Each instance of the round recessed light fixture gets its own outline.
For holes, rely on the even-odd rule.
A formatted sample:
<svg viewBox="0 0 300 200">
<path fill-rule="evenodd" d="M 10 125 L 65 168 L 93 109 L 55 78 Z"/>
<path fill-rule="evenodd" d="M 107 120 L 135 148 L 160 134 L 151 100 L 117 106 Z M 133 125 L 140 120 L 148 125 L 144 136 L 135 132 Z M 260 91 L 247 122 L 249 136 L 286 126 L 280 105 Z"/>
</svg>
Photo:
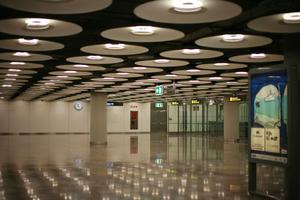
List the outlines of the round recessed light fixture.
<svg viewBox="0 0 300 200">
<path fill-rule="evenodd" d="M 182 52 L 183 54 L 192 55 L 201 53 L 201 50 L 199 49 L 183 49 Z"/>
<path fill-rule="evenodd" d="M 251 55 L 250 53 L 250 58 L 255 59 L 263 59 L 267 57 L 268 56 L 264 53 L 252 53 Z"/>
<path fill-rule="evenodd" d="M 201 1 L 197 0 L 176 0 L 178 1 L 174 1 L 174 10 L 178 12 L 188 13 L 200 11 L 202 9 L 203 3 Z"/>
<path fill-rule="evenodd" d="M 75 74 L 79 72 L 75 71 L 69 70 L 71 71 L 64 71 L 64 73 L 69 74 Z"/>
<path fill-rule="evenodd" d="M 3 84 L 2 87 L 12 87 L 12 85 L 8 84 Z"/>
<path fill-rule="evenodd" d="M 154 27 L 150 26 L 133 26 L 135 27 L 131 27 L 131 33 L 137 35 L 145 35 L 145 36 L 154 34 Z"/>
<path fill-rule="evenodd" d="M 6 76 L 11 77 L 17 77 L 19 75 L 17 74 L 6 74 Z"/>
<path fill-rule="evenodd" d="M 168 59 L 157 59 L 152 62 L 154 62 L 160 64 L 165 64 L 170 62 L 170 60 Z"/>
<path fill-rule="evenodd" d="M 283 22 L 289 24 L 296 24 L 300 23 L 300 12 L 291 12 L 293 13 L 289 13 L 283 14 Z"/>
<path fill-rule="evenodd" d="M 228 42 L 239 42 L 243 41 L 245 36 L 242 34 L 224 34 L 223 36 L 222 34 L 223 41 Z"/>
<path fill-rule="evenodd" d="M 107 49 L 114 50 L 121 50 L 125 48 L 125 44 L 112 44 L 108 43 L 103 46 Z"/>
<path fill-rule="evenodd" d="M 30 57 L 31 56 L 30 53 L 26 52 L 16 52 L 12 55 L 19 57 Z"/>
<path fill-rule="evenodd" d="M 10 62 L 10 65 L 25 65 L 25 63 L 23 62 Z"/>
<path fill-rule="evenodd" d="M 19 38 L 18 41 L 19 44 L 33 46 L 38 44 L 39 42 L 39 40 L 37 39 L 29 39 Z"/>
<path fill-rule="evenodd" d="M 197 80 L 191 80 L 188 82 L 195 83 L 199 83 L 201 81 Z"/>
<path fill-rule="evenodd" d="M 222 80 L 224 78 L 220 77 L 210 77 L 209 80 Z"/>
<path fill-rule="evenodd" d="M 105 77 L 102 79 L 107 80 L 114 80 L 116 78 L 110 77 Z"/>
<path fill-rule="evenodd" d="M 198 69 L 189 69 L 185 71 L 195 73 L 201 71 Z"/>
<path fill-rule="evenodd" d="M 178 75 L 174 74 L 168 74 L 164 76 L 168 77 L 176 77 Z"/>
<path fill-rule="evenodd" d="M 212 65 L 217 66 L 229 66 L 229 63 L 215 63 Z"/>
<path fill-rule="evenodd" d="M 144 67 L 133 67 L 134 70 L 146 70 L 148 68 Z"/>
<path fill-rule="evenodd" d="M 117 73 L 117 75 L 128 75 L 130 73 L 124 72 L 121 72 Z"/>
<path fill-rule="evenodd" d="M 92 55 L 85 57 L 89 60 L 96 61 L 102 60 L 104 58 L 102 56 L 96 55 Z"/>
<path fill-rule="evenodd" d="M 88 68 L 90 66 L 83 64 L 76 64 L 72 66 L 75 66 L 73 67 L 80 68 Z"/>
<path fill-rule="evenodd" d="M 68 76 L 58 75 L 60 76 L 55 76 L 58 78 L 68 78 Z"/>
<path fill-rule="evenodd" d="M 3 80 L 8 81 L 16 81 L 18 79 L 12 78 L 6 78 Z"/>
<path fill-rule="evenodd" d="M 10 69 L 7 71 L 12 72 L 21 72 L 23 70 L 17 69 Z"/>
<path fill-rule="evenodd" d="M 235 72 L 235 74 L 240 75 L 247 75 L 249 73 L 247 72 L 241 71 L 239 72 Z"/>
<path fill-rule="evenodd" d="M 26 26 L 26 28 L 30 30 L 44 30 L 49 28 L 50 26 L 49 21 L 48 19 L 38 18 L 29 18 L 31 19 L 27 19 L 25 20 Z"/>
</svg>

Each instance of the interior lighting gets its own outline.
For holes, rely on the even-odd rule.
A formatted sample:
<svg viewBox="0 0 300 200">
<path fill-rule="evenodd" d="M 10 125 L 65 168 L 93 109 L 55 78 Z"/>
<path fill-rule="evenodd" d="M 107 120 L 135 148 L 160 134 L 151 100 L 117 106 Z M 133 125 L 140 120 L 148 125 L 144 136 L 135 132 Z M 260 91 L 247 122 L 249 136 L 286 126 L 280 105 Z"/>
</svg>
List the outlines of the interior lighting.
<svg viewBox="0 0 300 200">
<path fill-rule="evenodd" d="M 106 49 L 117 50 L 121 50 L 125 48 L 125 44 L 113 44 L 107 43 L 109 44 L 105 44 L 104 46 Z"/>
<path fill-rule="evenodd" d="M 30 30 L 44 30 L 49 28 L 50 27 L 49 22 L 49 20 L 48 19 L 36 18 L 29 18 L 31 19 L 26 19 L 25 22 L 26 24 L 26 28 Z"/>
<path fill-rule="evenodd" d="M 131 33 L 137 35 L 145 35 L 145 36 L 154 34 L 154 27 L 150 26 L 133 26 L 135 27 L 131 27 Z"/>
<path fill-rule="evenodd" d="M 264 53 L 252 53 L 251 55 L 250 53 L 250 58 L 255 59 L 263 59 L 267 57 L 268 56 Z"/>
<path fill-rule="evenodd" d="M 283 19 L 284 23 L 291 24 L 296 24 L 300 23 L 300 12 L 290 12 L 292 13 L 287 13 L 283 15 Z"/>
<path fill-rule="evenodd" d="M 37 39 L 29 39 L 19 38 L 18 41 L 19 44 L 31 46 L 37 45 L 39 42 L 39 40 Z"/>
<path fill-rule="evenodd" d="M 178 0 L 174 1 L 174 10 L 178 12 L 188 13 L 200 11 L 202 9 L 203 3 L 201 1 L 197 0 Z"/>
<path fill-rule="evenodd" d="M 243 41 L 245 36 L 242 34 L 224 34 L 223 36 L 222 34 L 223 41 L 228 42 L 239 42 Z"/>
<path fill-rule="evenodd" d="M 27 52 L 16 52 L 12 55 L 19 57 L 28 57 L 31 55 Z"/>
<path fill-rule="evenodd" d="M 184 54 L 191 55 L 198 54 L 202 51 L 199 49 L 183 49 L 182 52 Z"/>
</svg>

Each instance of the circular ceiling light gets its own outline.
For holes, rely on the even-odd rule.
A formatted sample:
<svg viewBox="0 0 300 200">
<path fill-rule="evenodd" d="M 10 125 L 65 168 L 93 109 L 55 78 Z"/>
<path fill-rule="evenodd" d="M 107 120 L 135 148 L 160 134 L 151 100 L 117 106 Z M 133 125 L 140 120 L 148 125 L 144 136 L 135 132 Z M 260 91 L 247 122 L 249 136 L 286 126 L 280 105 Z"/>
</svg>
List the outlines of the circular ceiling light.
<svg viewBox="0 0 300 200">
<path fill-rule="evenodd" d="M 17 77 L 19 75 L 17 74 L 6 74 L 6 76 L 11 77 Z"/>
<path fill-rule="evenodd" d="M 121 50 L 125 48 L 125 44 L 112 44 L 108 43 L 103 46 L 107 49 L 116 50 Z"/>
<path fill-rule="evenodd" d="M 128 75 L 130 73 L 123 72 L 121 72 L 116 74 L 120 75 Z"/>
<path fill-rule="evenodd" d="M 222 80 L 224 78 L 220 77 L 210 77 L 209 80 Z"/>
<path fill-rule="evenodd" d="M 96 55 L 92 55 L 85 57 L 89 60 L 96 61 L 101 60 L 104 58 L 102 56 Z"/>
<path fill-rule="evenodd" d="M 17 69 L 10 69 L 7 71 L 12 72 L 21 72 L 23 70 Z"/>
<path fill-rule="evenodd" d="M 202 51 L 199 49 L 183 49 L 182 52 L 184 54 L 191 55 L 198 54 Z"/>
<path fill-rule="evenodd" d="M 167 59 L 157 59 L 152 62 L 154 62 L 159 64 L 163 64 L 168 63 L 171 61 Z"/>
<path fill-rule="evenodd" d="M 49 28 L 50 26 L 49 21 L 48 19 L 36 18 L 29 18 L 31 19 L 27 19 L 25 20 L 26 26 L 26 28 L 30 30 L 44 30 Z"/>
<path fill-rule="evenodd" d="M 105 77 L 102 79 L 107 80 L 114 80 L 116 78 L 110 77 Z"/>
<path fill-rule="evenodd" d="M 268 56 L 264 53 L 252 53 L 251 55 L 250 53 L 250 58 L 255 59 L 263 59 L 267 57 Z"/>
<path fill-rule="evenodd" d="M 148 68 L 144 67 L 133 67 L 134 70 L 146 70 Z"/>
<path fill-rule="evenodd" d="M 30 57 L 31 56 L 30 53 L 26 52 L 16 52 L 12 55 L 19 57 Z"/>
<path fill-rule="evenodd" d="M 283 22 L 289 24 L 296 24 L 300 23 L 300 12 L 291 12 L 293 13 L 289 13 L 283 14 Z"/>
<path fill-rule="evenodd" d="M 245 36 L 242 34 L 224 34 L 223 36 L 222 34 L 223 41 L 228 42 L 239 42 L 243 41 Z"/>
<path fill-rule="evenodd" d="M 229 66 L 229 63 L 215 63 L 212 65 L 217 66 Z"/>
<path fill-rule="evenodd" d="M 202 9 L 203 3 L 201 1 L 197 0 L 184 0 L 178 1 L 178 0 L 174 2 L 174 10 L 178 12 L 188 13 L 200 11 Z"/>
<path fill-rule="evenodd" d="M 76 64 L 72 66 L 75 66 L 73 67 L 82 68 L 88 68 L 90 66 L 83 64 Z"/>
<path fill-rule="evenodd" d="M 195 83 L 199 83 L 201 81 L 197 80 L 191 80 L 188 82 Z"/>
<path fill-rule="evenodd" d="M 12 85 L 8 84 L 3 84 L 2 87 L 12 87 Z"/>
<path fill-rule="evenodd" d="M 242 72 L 235 72 L 235 74 L 240 75 L 247 75 L 248 73 L 249 72 L 245 72 L 241 71 Z"/>
<path fill-rule="evenodd" d="M 79 72 L 75 71 L 71 71 L 73 70 L 69 71 L 64 71 L 64 73 L 71 74 L 75 74 Z"/>
<path fill-rule="evenodd" d="M 176 77 L 178 75 L 174 74 L 168 74 L 164 76 L 168 77 Z"/>
<path fill-rule="evenodd" d="M 19 38 L 18 41 L 19 44 L 33 46 L 38 44 L 39 42 L 39 40 L 37 39 L 29 39 Z"/>
<path fill-rule="evenodd" d="M 16 81 L 18 79 L 12 78 L 6 78 L 3 80 L 8 81 Z"/>
<path fill-rule="evenodd" d="M 10 62 L 10 65 L 25 65 L 25 63 L 23 62 Z"/>
<path fill-rule="evenodd" d="M 135 27 L 131 27 L 131 33 L 137 35 L 153 35 L 154 33 L 154 27 L 150 26 L 133 26 Z"/>
<path fill-rule="evenodd" d="M 68 76 L 64 76 L 60 75 L 61 76 L 55 76 L 58 78 L 68 78 Z"/>
<path fill-rule="evenodd" d="M 201 71 L 198 69 L 189 69 L 185 71 L 195 73 Z"/>
</svg>

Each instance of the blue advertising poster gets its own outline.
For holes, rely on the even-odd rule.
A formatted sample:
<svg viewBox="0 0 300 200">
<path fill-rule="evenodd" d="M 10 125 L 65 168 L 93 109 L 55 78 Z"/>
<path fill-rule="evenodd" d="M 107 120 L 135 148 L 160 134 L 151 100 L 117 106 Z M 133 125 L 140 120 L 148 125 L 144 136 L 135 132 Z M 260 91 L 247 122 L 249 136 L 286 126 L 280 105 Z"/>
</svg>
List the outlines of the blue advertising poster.
<svg viewBox="0 0 300 200">
<path fill-rule="evenodd" d="M 278 71 L 276 72 L 269 72 L 262 74 L 255 74 L 251 76 L 250 94 L 251 130 L 251 158 L 260 160 L 264 160 L 285 163 L 287 162 L 288 145 L 287 144 L 287 98 L 288 92 L 286 71 Z"/>
</svg>

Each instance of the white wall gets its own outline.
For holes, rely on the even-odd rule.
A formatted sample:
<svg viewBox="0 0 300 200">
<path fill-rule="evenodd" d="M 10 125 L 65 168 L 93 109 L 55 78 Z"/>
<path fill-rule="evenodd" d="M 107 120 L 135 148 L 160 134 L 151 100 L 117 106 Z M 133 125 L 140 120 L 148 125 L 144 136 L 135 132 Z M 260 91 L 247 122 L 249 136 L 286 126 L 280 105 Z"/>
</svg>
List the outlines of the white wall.
<svg viewBox="0 0 300 200">
<path fill-rule="evenodd" d="M 10 102 L 6 101 L 0 101 L 0 133 L 18 133 L 23 132 L 36 133 L 40 132 L 53 133 L 67 133 L 86 132 L 90 132 L 90 103 L 82 102 L 84 105 L 82 111 L 76 111 L 73 106 L 75 102 L 68 102 L 56 101 L 52 102 L 36 101 L 31 102 L 23 101 L 14 101 Z M 117 106 L 107 107 L 107 132 L 150 132 L 150 103 L 125 103 L 124 106 Z M 138 111 L 138 120 L 139 122 L 137 130 L 130 130 L 130 110 Z"/>
<path fill-rule="evenodd" d="M 150 132 L 150 122 L 151 118 L 150 113 L 151 115 L 150 107 L 150 103 L 124 103 L 124 105 L 122 106 L 112 106 L 107 108 L 107 131 L 116 133 L 117 132 Z M 138 111 L 138 129 L 136 130 L 130 130 L 130 111 Z"/>
<path fill-rule="evenodd" d="M 5 101 L 0 101 L 0 132 L 5 133 L 6 132 L 13 133 L 28 132 L 32 133 L 43 132 L 51 133 L 56 132 L 68 133 L 79 132 L 89 132 L 89 121 L 90 115 L 89 108 L 88 104 L 83 102 L 84 106 L 81 111 L 76 111 L 73 107 L 73 102 L 62 102 L 60 101 L 54 102 L 32 101 L 34 102 L 18 101 L 9 102 Z"/>
</svg>

